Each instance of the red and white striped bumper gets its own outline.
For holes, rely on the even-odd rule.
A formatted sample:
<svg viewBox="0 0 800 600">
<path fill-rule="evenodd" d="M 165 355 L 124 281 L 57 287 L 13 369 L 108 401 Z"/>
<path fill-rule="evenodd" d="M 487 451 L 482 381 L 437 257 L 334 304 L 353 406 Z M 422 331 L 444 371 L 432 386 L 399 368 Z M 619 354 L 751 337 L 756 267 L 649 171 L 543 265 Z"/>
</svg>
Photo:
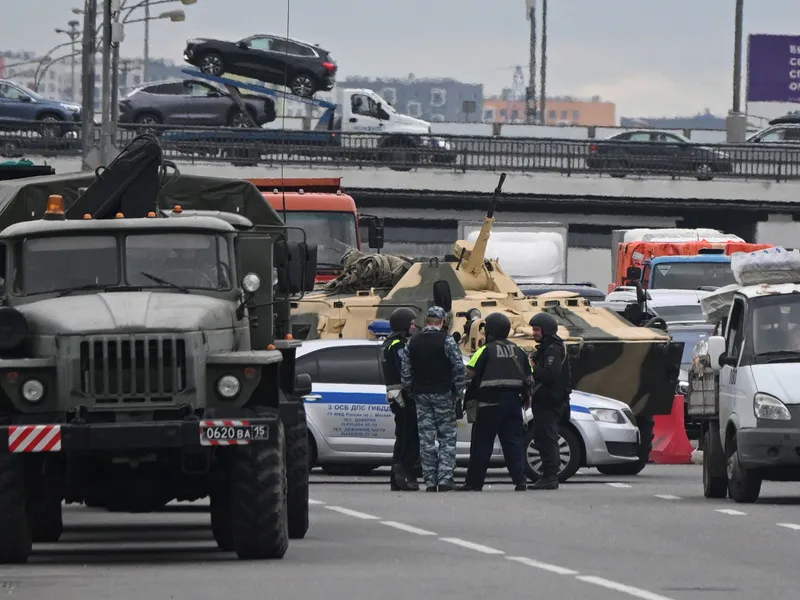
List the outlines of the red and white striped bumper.
<svg viewBox="0 0 800 600">
<path fill-rule="evenodd" d="M 61 451 L 61 425 L 24 425 L 22 426 L 10 426 L 8 429 L 8 448 L 10 453 L 58 452 Z"/>
<path fill-rule="evenodd" d="M 219 419 L 209 420 L 166 421 L 143 423 L 111 423 L 27 425 L 0 426 L 0 452 L 17 453 L 155 449 L 206 446 L 215 447 L 222 446 L 247 445 L 253 443 L 276 443 L 278 435 L 278 425 L 280 418 L 277 414 L 273 417 L 266 416 L 242 420 Z"/>
</svg>

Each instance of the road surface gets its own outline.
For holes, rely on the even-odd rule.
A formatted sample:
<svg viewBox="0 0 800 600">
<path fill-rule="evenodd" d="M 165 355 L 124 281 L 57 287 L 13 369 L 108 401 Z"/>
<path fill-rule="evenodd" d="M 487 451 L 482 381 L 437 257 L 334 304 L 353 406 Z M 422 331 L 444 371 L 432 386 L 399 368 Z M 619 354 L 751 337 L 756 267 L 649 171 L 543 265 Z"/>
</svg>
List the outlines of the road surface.
<svg viewBox="0 0 800 600">
<path fill-rule="evenodd" d="M 210 533 L 205 503 L 171 505 L 158 515 L 126 515 L 73 506 L 65 508 L 66 533 L 59 544 L 38 545 L 28 565 L 0 567 L 0 591 L 8 598 L 31 600 L 189 600 L 220 598 L 403 600 L 414 597 L 472 599 L 528 597 L 565 599 L 734 600 L 796 598 L 798 585 L 797 550 L 800 539 L 800 485 L 767 483 L 757 505 L 736 505 L 729 501 L 712 501 L 702 498 L 699 466 L 649 466 L 639 477 L 611 478 L 583 471 L 557 492 L 514 492 L 507 478 L 499 474 L 482 493 L 390 493 L 385 472 L 371 478 L 312 476 L 312 525 L 306 540 L 294 541 L 282 561 L 244 562 L 217 550 Z"/>
</svg>

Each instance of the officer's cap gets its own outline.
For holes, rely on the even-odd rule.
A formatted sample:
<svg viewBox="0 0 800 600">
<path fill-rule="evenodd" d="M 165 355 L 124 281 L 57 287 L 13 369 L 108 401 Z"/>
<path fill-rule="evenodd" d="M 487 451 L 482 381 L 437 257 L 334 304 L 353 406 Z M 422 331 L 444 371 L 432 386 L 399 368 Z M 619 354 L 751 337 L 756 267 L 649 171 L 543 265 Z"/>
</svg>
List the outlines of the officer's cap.
<svg viewBox="0 0 800 600">
<path fill-rule="evenodd" d="M 445 310 L 441 307 L 437 306 L 432 306 L 434 307 L 429 308 L 426 315 L 427 319 L 433 319 L 444 320 L 446 316 Z"/>
</svg>

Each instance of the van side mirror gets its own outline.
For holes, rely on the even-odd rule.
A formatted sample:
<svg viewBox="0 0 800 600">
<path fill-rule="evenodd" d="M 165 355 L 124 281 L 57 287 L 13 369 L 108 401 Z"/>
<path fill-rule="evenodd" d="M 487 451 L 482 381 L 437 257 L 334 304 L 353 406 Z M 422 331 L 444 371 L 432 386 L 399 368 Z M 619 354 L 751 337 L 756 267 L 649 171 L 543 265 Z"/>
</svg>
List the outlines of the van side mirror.
<svg viewBox="0 0 800 600">
<path fill-rule="evenodd" d="M 727 355 L 725 355 L 726 341 L 723 336 L 709 336 L 707 340 L 707 351 L 711 368 L 715 371 L 719 371 L 728 359 Z"/>
<path fill-rule="evenodd" d="M 305 396 L 311 394 L 312 390 L 312 381 L 310 375 L 305 373 L 296 375 L 295 382 L 294 391 L 297 396 Z"/>
<path fill-rule="evenodd" d="M 277 289 L 280 294 L 288 296 L 314 290 L 316 280 L 317 258 L 317 245 L 304 242 L 291 242 L 281 241 L 275 245 L 276 264 L 278 269 L 278 278 Z"/>
</svg>

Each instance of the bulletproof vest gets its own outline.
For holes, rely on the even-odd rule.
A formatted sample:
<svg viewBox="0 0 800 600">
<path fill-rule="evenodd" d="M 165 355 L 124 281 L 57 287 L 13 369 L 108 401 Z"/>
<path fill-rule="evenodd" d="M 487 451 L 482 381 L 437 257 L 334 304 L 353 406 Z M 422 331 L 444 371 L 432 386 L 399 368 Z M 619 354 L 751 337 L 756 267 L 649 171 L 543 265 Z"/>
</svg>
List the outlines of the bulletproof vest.
<svg viewBox="0 0 800 600">
<path fill-rule="evenodd" d="M 487 355 L 486 366 L 480 381 L 479 388 L 522 388 L 524 383 L 523 376 L 524 370 L 516 345 L 505 340 L 489 342 L 486 346 L 484 351 Z"/>
<path fill-rule="evenodd" d="M 548 397 L 553 401 L 568 401 L 571 391 L 571 374 L 570 361 L 568 356 L 566 347 L 560 338 L 546 338 L 545 342 L 546 346 L 541 344 L 536 354 L 536 364 L 534 368 L 534 377 L 536 369 L 540 368 L 544 368 L 545 354 L 544 350 L 552 345 L 558 345 L 562 347 L 565 357 L 562 363 L 561 376 L 559 380 L 554 384 L 542 389 L 543 397 Z"/>
<path fill-rule="evenodd" d="M 443 331 L 422 331 L 414 335 L 408 344 L 408 348 L 413 374 L 413 384 L 412 388 L 414 394 L 445 394 L 450 392 L 453 384 L 453 367 L 444 347 L 447 333 Z"/>
<path fill-rule="evenodd" d="M 406 340 L 402 337 L 393 335 L 387 338 L 382 345 L 382 368 L 387 390 L 402 389 L 400 366 L 401 357 L 398 353 L 406 347 Z"/>
</svg>

